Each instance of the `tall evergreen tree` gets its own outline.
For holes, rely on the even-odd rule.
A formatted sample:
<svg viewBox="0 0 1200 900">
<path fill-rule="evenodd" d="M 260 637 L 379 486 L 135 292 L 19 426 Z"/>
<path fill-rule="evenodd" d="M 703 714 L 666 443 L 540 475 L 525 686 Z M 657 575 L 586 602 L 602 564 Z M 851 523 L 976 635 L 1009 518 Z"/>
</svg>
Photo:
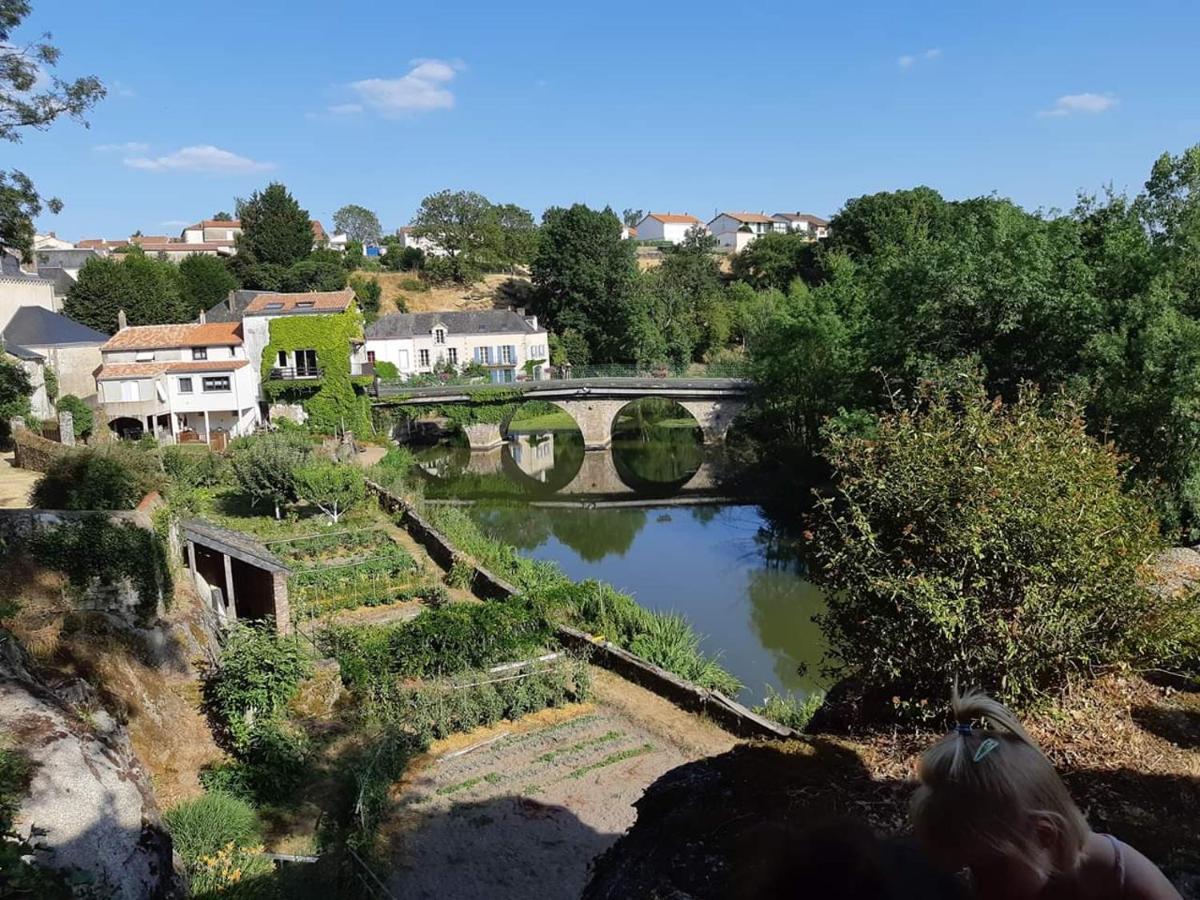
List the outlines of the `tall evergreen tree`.
<svg viewBox="0 0 1200 900">
<path fill-rule="evenodd" d="M 256 192 L 247 200 L 238 200 L 237 211 L 242 230 L 237 240 L 238 251 L 254 263 L 288 267 L 305 258 L 312 252 L 314 239 L 309 212 L 300 206 L 282 183 L 273 182 L 260 192 Z"/>
</svg>

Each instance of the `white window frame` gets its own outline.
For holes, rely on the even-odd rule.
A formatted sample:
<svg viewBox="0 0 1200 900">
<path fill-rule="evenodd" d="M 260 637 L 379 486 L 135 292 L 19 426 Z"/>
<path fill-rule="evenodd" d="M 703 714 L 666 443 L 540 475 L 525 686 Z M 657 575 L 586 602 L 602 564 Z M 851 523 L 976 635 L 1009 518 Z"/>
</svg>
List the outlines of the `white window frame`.
<svg viewBox="0 0 1200 900">
<path fill-rule="evenodd" d="M 430 351 L 427 349 L 420 349 L 418 352 L 418 368 L 426 368 L 430 367 Z"/>
</svg>

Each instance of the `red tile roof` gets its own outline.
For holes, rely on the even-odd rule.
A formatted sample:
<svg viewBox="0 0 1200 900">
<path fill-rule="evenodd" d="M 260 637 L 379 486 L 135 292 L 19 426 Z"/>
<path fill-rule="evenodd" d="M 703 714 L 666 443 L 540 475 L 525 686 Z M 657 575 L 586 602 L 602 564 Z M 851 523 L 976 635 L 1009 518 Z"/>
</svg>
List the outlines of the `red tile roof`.
<svg viewBox="0 0 1200 900">
<path fill-rule="evenodd" d="M 795 222 L 807 222 L 814 225 L 821 226 L 828 226 L 830 221 L 814 215 L 795 212 L 797 213 L 777 213 L 776 217 Z"/>
<path fill-rule="evenodd" d="M 102 346 L 100 350 L 142 350 L 210 346 L 237 346 L 243 343 L 241 322 L 176 324 L 127 327 L 114 335 Z"/>
<path fill-rule="evenodd" d="M 235 371 L 248 365 L 248 361 L 244 359 L 237 360 L 149 362 L 141 363 L 105 363 L 94 372 L 96 380 L 109 380 L 127 378 L 141 378 L 156 377 L 165 373 L 176 374 L 221 373 Z"/>
<path fill-rule="evenodd" d="M 325 230 L 322 225 L 318 220 L 311 220 L 311 225 L 314 237 L 314 239 L 321 241 L 325 240 L 327 236 Z"/>
<path fill-rule="evenodd" d="M 256 295 L 244 309 L 244 315 L 284 315 L 311 312 L 333 313 L 345 311 L 354 299 L 354 293 L 352 288 L 340 291 L 296 293 L 267 293 Z"/>
<path fill-rule="evenodd" d="M 657 213 L 652 213 L 647 214 L 647 218 L 652 218 L 663 223 L 682 224 L 702 224 L 699 219 L 689 214 Z"/>
</svg>

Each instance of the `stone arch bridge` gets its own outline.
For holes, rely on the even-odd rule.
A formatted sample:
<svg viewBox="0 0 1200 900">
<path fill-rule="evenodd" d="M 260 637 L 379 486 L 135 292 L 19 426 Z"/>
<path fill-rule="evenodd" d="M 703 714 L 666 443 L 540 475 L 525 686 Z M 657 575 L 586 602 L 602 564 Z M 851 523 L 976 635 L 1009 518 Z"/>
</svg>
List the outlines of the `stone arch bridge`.
<svg viewBox="0 0 1200 900">
<path fill-rule="evenodd" d="M 548 401 L 564 411 L 577 423 L 587 450 L 607 449 L 612 443 L 612 428 L 618 414 L 629 402 L 648 397 L 674 399 L 696 419 L 706 443 L 722 442 L 732 421 L 747 406 L 751 385 L 749 380 L 734 378 L 581 378 L 522 382 L 501 385 L 524 394 L 522 399 Z M 487 405 L 498 401 L 487 399 L 487 391 L 455 386 L 411 387 L 378 382 L 375 392 L 377 406 L 409 406 L 459 404 Z M 473 424 L 464 428 L 472 450 L 492 450 L 504 442 L 505 422 Z M 512 396 L 505 396 L 504 402 L 512 402 Z"/>
</svg>

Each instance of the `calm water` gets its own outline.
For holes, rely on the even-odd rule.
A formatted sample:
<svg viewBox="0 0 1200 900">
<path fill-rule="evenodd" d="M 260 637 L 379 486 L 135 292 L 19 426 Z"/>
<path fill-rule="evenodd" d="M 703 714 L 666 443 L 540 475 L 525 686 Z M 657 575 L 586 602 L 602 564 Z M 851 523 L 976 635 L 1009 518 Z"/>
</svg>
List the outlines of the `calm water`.
<svg viewBox="0 0 1200 900">
<path fill-rule="evenodd" d="M 825 684 L 818 675 L 823 643 L 812 617 L 822 606 L 820 591 L 804 577 L 804 568 L 786 541 L 777 540 L 759 507 L 738 499 L 716 461 L 705 454 L 689 428 L 649 428 L 623 435 L 609 451 L 584 452 L 578 431 L 510 433 L 509 444 L 491 453 L 472 453 L 465 448 L 442 445 L 420 452 L 428 498 L 473 502 L 467 511 L 489 533 L 533 557 L 558 563 L 572 579 L 599 578 L 635 596 L 644 607 L 683 612 L 703 636 L 703 645 L 746 685 L 740 700 L 759 703 L 767 687 L 804 694 Z"/>
</svg>

